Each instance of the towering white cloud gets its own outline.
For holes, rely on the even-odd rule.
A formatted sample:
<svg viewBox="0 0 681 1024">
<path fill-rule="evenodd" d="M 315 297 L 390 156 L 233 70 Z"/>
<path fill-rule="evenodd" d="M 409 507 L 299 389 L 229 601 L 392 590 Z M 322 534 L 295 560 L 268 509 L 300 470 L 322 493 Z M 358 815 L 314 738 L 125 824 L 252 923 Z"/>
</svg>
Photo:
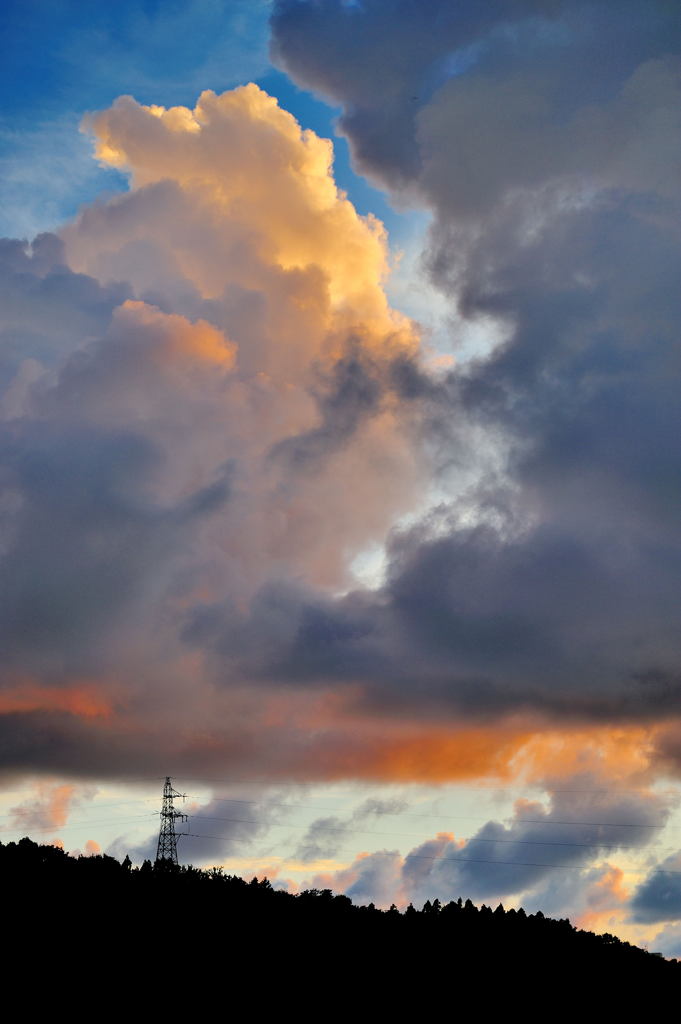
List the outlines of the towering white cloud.
<svg viewBox="0 0 681 1024">
<path fill-rule="evenodd" d="M 332 592 L 347 585 L 352 560 L 368 542 L 382 541 L 396 516 L 409 508 L 424 477 L 414 417 L 395 380 L 395 367 L 418 358 L 418 332 L 410 320 L 389 307 L 383 287 L 390 267 L 385 231 L 376 219 L 360 217 L 332 180 L 332 144 L 305 130 L 267 94 L 252 84 L 220 96 L 204 92 L 195 109 L 143 107 L 127 96 L 86 121 L 100 159 L 130 173 L 130 192 L 84 209 L 58 237 L 42 236 L 30 246 L 6 242 L 1 407 L 6 427 L 2 444 L 4 541 L 0 621 L 6 655 L 3 674 L 7 765 L 97 769 L 106 764 L 121 769 L 131 744 L 144 759 L 168 758 L 167 748 L 188 743 L 198 760 L 210 749 L 228 760 L 235 756 L 233 733 L 254 728 L 264 710 L 256 696 L 230 697 L 250 682 L 239 669 L 214 671 L 187 632 L 202 608 L 219 608 L 230 622 L 244 613 L 262 587 L 287 581 Z M 91 761 L 97 729 L 120 736 Z M 52 736 L 37 754 L 29 738 L 34 726 Z M 269 621 L 254 643 L 266 650 L 277 622 Z M 160 701 L 167 731 L 154 738 Z M 203 728 L 217 732 L 202 753 Z M 235 717 L 232 699 L 246 704 Z"/>
</svg>

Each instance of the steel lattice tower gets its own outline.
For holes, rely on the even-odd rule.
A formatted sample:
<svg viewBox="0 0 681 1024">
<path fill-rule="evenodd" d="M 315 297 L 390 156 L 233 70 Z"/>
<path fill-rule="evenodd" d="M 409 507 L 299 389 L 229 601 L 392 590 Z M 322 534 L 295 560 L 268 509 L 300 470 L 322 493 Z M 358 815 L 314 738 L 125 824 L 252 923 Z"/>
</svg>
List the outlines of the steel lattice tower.
<svg viewBox="0 0 681 1024">
<path fill-rule="evenodd" d="M 178 865 L 177 850 L 177 843 L 178 835 L 175 831 L 175 821 L 188 821 L 188 816 L 174 809 L 173 801 L 178 798 L 185 799 L 185 795 L 174 790 L 171 784 L 171 777 L 166 777 L 163 792 L 162 808 L 160 814 L 160 827 L 156 858 L 156 863 L 163 862 L 169 862 L 174 865 Z"/>
</svg>

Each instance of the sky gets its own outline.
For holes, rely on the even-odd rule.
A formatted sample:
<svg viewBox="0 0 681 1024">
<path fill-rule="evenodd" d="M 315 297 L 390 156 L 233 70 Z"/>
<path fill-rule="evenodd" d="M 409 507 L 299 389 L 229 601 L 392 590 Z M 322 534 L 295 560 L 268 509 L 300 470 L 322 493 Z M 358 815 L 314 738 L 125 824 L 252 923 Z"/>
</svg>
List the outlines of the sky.
<svg viewBox="0 0 681 1024">
<path fill-rule="evenodd" d="M 377 907 L 456 898 L 535 909 L 681 957 L 681 518 L 680 313 L 681 9 L 668 0 L 429 0 L 209 0 L 83 4 L 26 0 L 3 7 L 0 143 L 0 638 L 0 838 L 31 836 L 78 853 L 154 858 L 163 778 L 171 775 L 189 817 L 179 856 L 289 888 L 330 888 Z"/>
</svg>

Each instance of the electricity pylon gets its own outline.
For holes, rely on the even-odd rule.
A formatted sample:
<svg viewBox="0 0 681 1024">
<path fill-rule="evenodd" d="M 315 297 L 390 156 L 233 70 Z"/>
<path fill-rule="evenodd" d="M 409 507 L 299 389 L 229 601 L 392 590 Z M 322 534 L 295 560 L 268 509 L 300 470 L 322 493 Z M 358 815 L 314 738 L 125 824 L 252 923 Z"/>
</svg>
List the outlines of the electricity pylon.
<svg viewBox="0 0 681 1024">
<path fill-rule="evenodd" d="M 156 858 L 156 863 L 163 862 L 169 862 L 174 865 L 178 865 L 177 850 L 177 843 L 178 835 L 175 831 L 175 821 L 188 821 L 187 815 L 174 809 L 173 801 L 178 798 L 186 799 L 186 795 L 175 791 L 171 784 L 171 777 L 166 777 L 163 792 L 162 808 L 160 814 L 160 826 Z"/>
</svg>

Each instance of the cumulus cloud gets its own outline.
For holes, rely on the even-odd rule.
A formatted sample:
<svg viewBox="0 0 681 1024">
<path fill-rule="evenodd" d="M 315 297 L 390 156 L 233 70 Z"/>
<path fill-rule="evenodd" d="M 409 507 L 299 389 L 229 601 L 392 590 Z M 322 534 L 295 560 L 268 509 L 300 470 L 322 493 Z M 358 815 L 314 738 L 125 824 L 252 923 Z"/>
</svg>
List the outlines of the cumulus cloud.
<svg viewBox="0 0 681 1024">
<path fill-rule="evenodd" d="M 632 921 L 640 923 L 647 923 L 671 920 L 678 920 L 681 916 L 681 855 L 673 854 L 655 867 L 635 892 L 631 902 Z"/>
<path fill-rule="evenodd" d="M 506 824 L 490 820 L 462 846 L 453 839 L 432 841 L 406 856 L 404 870 L 410 891 L 426 898 L 448 893 L 486 900 L 497 900 L 507 895 L 525 893 L 556 877 L 586 868 L 595 857 L 621 849 L 646 846 L 666 822 L 668 810 L 663 801 L 648 793 L 584 793 L 561 790 L 552 793 L 549 806 L 527 801 L 517 802 L 514 817 Z"/>
<path fill-rule="evenodd" d="M 6 654 L 2 682 L 5 767 L 58 764 L 65 771 L 135 770 L 191 751 L 190 760 L 259 759 L 264 699 L 239 690 L 251 681 L 243 673 L 205 671 L 205 656 L 190 639 L 222 607 L 229 622 L 252 604 L 263 587 L 294 580 L 328 594 L 348 584 L 352 559 L 368 542 L 381 541 L 394 518 L 409 508 L 424 477 L 416 416 L 395 382 L 394 366 L 418 359 L 417 326 L 389 306 L 383 287 L 390 267 L 385 232 L 376 219 L 360 217 L 333 182 L 331 144 L 306 130 L 253 84 L 224 94 L 203 93 L 195 109 L 146 107 L 127 97 L 87 121 L 101 160 L 130 174 L 130 192 L 87 208 L 57 236 L 4 244 L 6 302 L 2 316 L 2 488 L 3 546 L 0 627 Z M 255 645 L 269 645 L 264 624 Z"/>
<path fill-rule="evenodd" d="M 207 803 L 200 803 L 191 797 L 186 801 L 176 801 L 175 809 L 187 815 L 187 820 L 176 824 L 178 838 L 178 858 L 181 863 L 213 866 L 228 858 L 247 858 L 255 840 L 266 836 L 271 826 L 277 823 L 287 809 L 282 790 L 243 788 L 235 787 L 214 794 Z M 121 859 L 127 854 L 136 865 L 147 859 L 155 861 L 158 841 L 158 829 L 141 841 L 132 841 L 126 834 L 115 837 L 106 852 Z"/>
<path fill-rule="evenodd" d="M 70 265 L 106 281 L 127 279 L 138 298 L 174 315 L 204 319 L 227 337 L 237 353 L 234 373 L 206 394 L 192 377 L 182 382 L 194 428 L 187 435 L 166 394 L 166 415 L 173 420 L 173 466 L 191 461 L 193 475 L 212 473 L 230 457 L 238 461 L 235 516 L 240 522 L 241 574 L 252 584 L 258 580 L 257 561 L 288 563 L 316 582 L 337 582 L 350 551 L 357 551 L 374 534 L 384 532 L 391 515 L 406 508 L 419 475 L 387 372 L 395 358 L 413 355 L 418 343 L 412 323 L 388 307 L 382 283 L 388 269 L 385 237 L 380 223 L 360 217 L 333 185 L 330 143 L 300 129 L 294 119 L 254 85 L 218 96 L 205 92 L 194 110 L 145 108 L 126 97 L 90 121 L 100 159 L 130 169 L 132 193 L 103 206 L 91 208 L 62 232 Z M 351 515 L 348 481 L 352 478 L 363 514 Z M 176 445 L 192 445 L 190 460 Z M 170 369 L 176 389 L 181 385 L 177 372 Z M 224 537 L 213 536 L 214 544 L 230 544 Z"/>
<path fill-rule="evenodd" d="M 73 809 L 96 796 L 96 790 L 92 787 L 56 783 L 36 782 L 33 786 L 33 792 L 31 796 L 9 810 L 10 819 L 12 827 L 18 830 L 35 831 L 52 830 L 66 825 Z"/>
<path fill-rule="evenodd" d="M 669 925 L 656 934 L 650 945 L 651 950 L 657 952 L 661 952 L 664 956 L 677 959 L 681 958 L 681 925 L 677 924 L 675 925 Z"/>
<path fill-rule="evenodd" d="M 621 870 L 608 861 L 624 851 L 641 850 L 654 841 L 667 820 L 671 807 L 669 800 L 645 790 L 593 789 L 597 779 L 583 775 L 562 780 L 573 788 L 557 789 L 547 782 L 548 802 L 518 800 L 513 814 L 506 822 L 490 820 L 467 839 L 444 832 L 417 845 L 403 857 L 395 850 L 360 855 L 347 869 L 315 877 L 313 884 L 360 895 L 363 902 L 372 901 L 380 905 L 413 903 L 418 906 L 436 898 L 443 902 L 461 897 L 491 903 L 510 898 L 517 899 L 530 911 L 537 909 L 559 916 L 566 913 L 585 927 L 599 927 L 613 917 L 621 918 L 626 909 L 628 897 Z"/>
<path fill-rule="evenodd" d="M 187 813 L 190 817 L 188 830 L 194 839 L 187 839 L 183 852 L 184 858 L 193 862 L 214 863 L 229 857 L 246 857 L 254 840 L 266 836 L 272 826 L 280 822 L 288 809 L 284 791 L 264 788 L 259 792 L 253 787 L 241 789 L 236 787 L 225 793 L 216 794 L 209 803 L 196 807 L 189 805 Z"/>
<path fill-rule="evenodd" d="M 365 823 L 387 815 L 399 814 L 409 806 L 405 801 L 395 799 L 387 800 L 368 798 L 347 817 L 329 816 L 316 819 L 307 829 L 294 854 L 294 858 L 304 863 L 333 857 L 347 839 Z"/>
<path fill-rule="evenodd" d="M 626 915 L 629 895 L 623 870 L 607 861 L 579 872 L 571 871 L 550 879 L 542 886 L 537 887 L 522 899 L 523 908 L 529 913 L 541 912 L 553 917 L 561 918 L 567 916 L 577 928 L 598 932 L 619 930 Z"/>
<path fill-rule="evenodd" d="M 346 894 L 358 905 L 374 904 L 384 908 L 400 898 L 401 884 L 401 855 L 396 851 L 383 850 L 367 854 L 360 854 L 349 867 L 332 874 L 317 874 L 312 881 L 313 888 L 330 888 L 337 892 Z"/>
</svg>

